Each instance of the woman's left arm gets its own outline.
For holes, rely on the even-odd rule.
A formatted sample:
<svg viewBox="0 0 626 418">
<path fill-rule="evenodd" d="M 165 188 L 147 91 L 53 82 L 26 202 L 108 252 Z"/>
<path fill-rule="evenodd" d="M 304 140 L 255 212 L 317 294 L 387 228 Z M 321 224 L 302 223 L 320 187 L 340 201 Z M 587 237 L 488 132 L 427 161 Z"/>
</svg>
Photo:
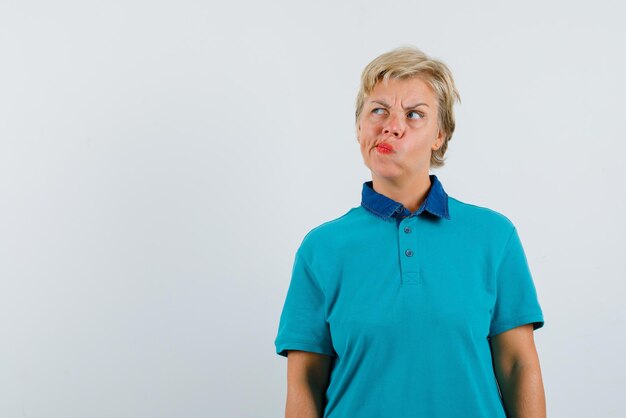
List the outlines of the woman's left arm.
<svg viewBox="0 0 626 418">
<path fill-rule="evenodd" d="M 534 344 L 533 323 L 511 329 L 495 336 L 490 339 L 491 348 L 495 372 L 503 399 L 506 412 L 508 418 L 546 418 L 546 403 L 538 355 Z"/>
</svg>

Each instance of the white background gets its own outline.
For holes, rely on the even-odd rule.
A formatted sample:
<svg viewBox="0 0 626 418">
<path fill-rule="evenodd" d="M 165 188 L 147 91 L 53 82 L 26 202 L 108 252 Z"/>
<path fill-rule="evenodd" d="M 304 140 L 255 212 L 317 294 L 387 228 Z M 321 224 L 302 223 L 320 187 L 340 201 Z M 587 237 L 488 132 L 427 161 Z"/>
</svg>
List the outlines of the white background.
<svg viewBox="0 0 626 418">
<path fill-rule="evenodd" d="M 306 231 L 359 205 L 362 182 L 371 179 L 355 141 L 353 107 L 362 68 L 379 54 L 401 45 L 414 45 L 449 64 L 462 97 L 446 166 L 435 171 L 450 196 L 502 212 L 514 222 L 524 244 L 546 322 L 534 335 L 542 366 L 549 417 L 625 417 L 626 287 L 624 167 L 626 74 L 624 8 L 618 1 L 431 2 L 329 1 L 308 2 L 106 1 L 0 1 L 0 417 L 276 417 L 284 415 L 287 360 L 275 354 L 274 340 L 296 250 Z"/>
</svg>

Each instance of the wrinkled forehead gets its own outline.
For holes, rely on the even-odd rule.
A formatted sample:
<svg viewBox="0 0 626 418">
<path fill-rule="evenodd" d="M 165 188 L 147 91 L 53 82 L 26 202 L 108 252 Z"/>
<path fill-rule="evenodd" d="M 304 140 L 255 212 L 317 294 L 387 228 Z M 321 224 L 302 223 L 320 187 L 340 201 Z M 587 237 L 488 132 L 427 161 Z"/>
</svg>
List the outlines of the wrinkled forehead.
<svg viewBox="0 0 626 418">
<path fill-rule="evenodd" d="M 365 93 L 364 99 L 367 104 L 373 101 L 386 101 L 387 103 L 400 101 L 403 102 L 407 101 L 411 102 L 416 101 L 431 103 L 435 104 L 437 101 L 437 96 L 429 81 L 420 76 L 413 76 L 411 77 L 383 79 L 376 82 L 371 91 Z"/>
</svg>

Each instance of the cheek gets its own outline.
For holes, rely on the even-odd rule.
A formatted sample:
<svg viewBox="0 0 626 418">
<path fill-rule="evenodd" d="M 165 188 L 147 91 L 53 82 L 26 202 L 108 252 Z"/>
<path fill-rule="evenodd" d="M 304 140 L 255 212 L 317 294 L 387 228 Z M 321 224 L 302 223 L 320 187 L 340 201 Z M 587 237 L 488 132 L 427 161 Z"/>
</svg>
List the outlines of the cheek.
<svg viewBox="0 0 626 418">
<path fill-rule="evenodd" d="M 377 124 L 369 123 L 363 126 L 362 126 L 361 130 L 362 134 L 365 138 L 370 139 L 376 135 L 377 135 L 380 130 L 380 128 Z"/>
</svg>

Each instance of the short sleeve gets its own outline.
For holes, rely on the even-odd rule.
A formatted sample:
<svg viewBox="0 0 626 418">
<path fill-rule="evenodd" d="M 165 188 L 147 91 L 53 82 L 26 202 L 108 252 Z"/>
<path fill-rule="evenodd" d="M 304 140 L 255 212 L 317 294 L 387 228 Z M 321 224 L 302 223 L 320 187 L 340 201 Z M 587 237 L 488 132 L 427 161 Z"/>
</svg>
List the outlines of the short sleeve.
<svg viewBox="0 0 626 418">
<path fill-rule="evenodd" d="M 495 305 L 492 311 L 489 338 L 508 330 L 526 324 L 533 323 L 533 330 L 540 328 L 544 325 L 543 313 L 538 299 L 536 290 L 524 250 L 517 231 L 514 227 L 502 253 L 496 272 L 496 284 L 497 288 Z"/>
<path fill-rule="evenodd" d="M 297 251 L 294 262 L 291 279 L 280 318 L 277 336 L 275 340 L 276 353 L 287 358 L 287 350 L 293 349 L 318 353 L 336 357 L 332 344 L 329 326 L 325 316 L 325 298 L 323 289 L 312 273 L 305 259 Z"/>
</svg>

